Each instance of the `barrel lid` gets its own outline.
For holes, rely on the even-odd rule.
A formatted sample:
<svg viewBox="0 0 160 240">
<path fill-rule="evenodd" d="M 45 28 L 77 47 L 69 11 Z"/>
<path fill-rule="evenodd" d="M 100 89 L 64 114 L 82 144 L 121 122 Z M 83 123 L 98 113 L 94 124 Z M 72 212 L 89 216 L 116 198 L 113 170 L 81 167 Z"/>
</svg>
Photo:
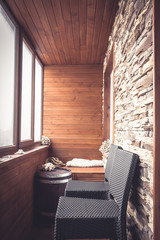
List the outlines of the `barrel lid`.
<svg viewBox="0 0 160 240">
<path fill-rule="evenodd" d="M 36 172 L 36 176 L 39 177 L 44 178 L 48 178 L 46 179 L 50 178 L 54 179 L 55 177 L 55 179 L 64 177 L 71 176 L 71 171 L 69 169 L 59 168 L 55 168 L 54 170 L 50 171 L 48 171 L 40 170 Z"/>
</svg>

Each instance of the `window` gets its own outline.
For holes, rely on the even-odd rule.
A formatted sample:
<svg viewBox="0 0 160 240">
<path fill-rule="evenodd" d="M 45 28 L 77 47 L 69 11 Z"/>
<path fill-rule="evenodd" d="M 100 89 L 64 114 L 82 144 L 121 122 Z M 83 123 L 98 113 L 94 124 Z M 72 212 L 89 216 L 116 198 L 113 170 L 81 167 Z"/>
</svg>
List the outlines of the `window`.
<svg viewBox="0 0 160 240">
<path fill-rule="evenodd" d="M 16 61 L 16 44 L 17 28 L 0 4 L 0 75 L 1 73 L 0 80 L 0 135 L 0 147 L 12 146 L 15 144 L 16 128 L 15 129 L 16 121 L 15 123 L 16 117 L 15 111 L 16 101 L 16 66 L 17 68 Z"/>
<path fill-rule="evenodd" d="M 31 51 L 23 39 L 22 50 L 22 74 L 21 101 L 21 142 L 28 140 L 32 140 L 32 110 L 33 90 L 33 55 Z"/>
<path fill-rule="evenodd" d="M 15 152 L 20 148 L 27 147 L 41 140 L 42 128 L 42 88 L 43 66 L 35 55 L 35 51 L 25 35 L 21 32 L 21 40 L 19 37 L 19 27 L 18 25 L 3 2 L 1 2 L 0 5 L 0 75 L 1 73 L 0 82 L 0 153 L 0 157 Z"/>
<path fill-rule="evenodd" d="M 110 143 L 113 143 L 113 69 L 112 72 L 110 76 Z"/>
<path fill-rule="evenodd" d="M 41 140 L 41 135 L 42 135 L 41 131 L 42 127 L 41 128 L 42 124 L 42 66 L 36 58 L 35 63 L 35 99 L 34 116 L 34 141 L 36 142 Z"/>
<path fill-rule="evenodd" d="M 110 143 L 113 143 L 114 139 L 114 88 L 113 79 L 114 81 L 113 72 L 113 48 L 110 54 L 104 75 L 104 113 L 103 132 L 103 140 L 110 139 Z"/>
</svg>

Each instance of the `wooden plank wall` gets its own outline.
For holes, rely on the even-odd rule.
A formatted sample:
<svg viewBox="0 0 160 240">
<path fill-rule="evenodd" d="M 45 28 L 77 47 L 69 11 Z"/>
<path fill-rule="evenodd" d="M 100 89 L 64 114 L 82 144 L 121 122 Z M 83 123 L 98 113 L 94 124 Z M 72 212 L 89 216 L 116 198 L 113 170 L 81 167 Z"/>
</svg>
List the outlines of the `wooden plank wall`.
<svg viewBox="0 0 160 240">
<path fill-rule="evenodd" d="M 46 148 L 22 156 L 18 158 L 10 160 L 9 162 L 0 163 L 0 239 L 7 240 L 11 240 L 9 239 L 15 240 L 28 239 L 26 238 L 30 231 L 33 223 L 33 191 L 34 175 L 37 169 L 38 165 L 42 164 L 48 156 L 48 148 Z"/>
<path fill-rule="evenodd" d="M 67 65 L 63 66 L 46 66 L 44 69 L 44 93 L 43 116 L 43 135 L 48 136 L 52 142 L 53 155 L 60 158 L 61 160 L 65 162 L 75 157 L 79 158 L 96 159 L 101 159 L 101 155 L 99 151 L 99 148 L 102 142 L 102 73 L 102 65 Z"/>
</svg>

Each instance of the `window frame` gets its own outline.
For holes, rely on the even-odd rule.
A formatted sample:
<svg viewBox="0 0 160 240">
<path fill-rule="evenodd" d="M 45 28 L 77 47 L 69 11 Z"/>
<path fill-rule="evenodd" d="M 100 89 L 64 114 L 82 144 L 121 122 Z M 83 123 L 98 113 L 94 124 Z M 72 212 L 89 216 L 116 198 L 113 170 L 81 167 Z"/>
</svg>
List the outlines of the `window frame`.
<svg viewBox="0 0 160 240">
<path fill-rule="evenodd" d="M 41 136 L 43 133 L 43 94 L 44 80 L 43 82 L 44 76 L 44 66 L 42 62 L 38 56 L 35 49 L 30 40 L 27 36 L 22 27 L 21 27 L 6 3 L 2 0 L 0 0 L 0 3 L 2 7 L 15 26 L 16 30 L 16 34 L 15 38 L 16 42 L 15 47 L 16 48 L 15 53 L 15 85 L 14 92 L 15 90 L 14 112 L 14 123 L 13 121 L 14 127 L 14 144 L 9 146 L 4 146 L 0 147 L 0 157 L 12 154 L 16 152 L 19 148 L 28 149 L 35 146 L 40 144 L 42 140 L 38 141 L 34 141 L 34 112 L 35 90 L 35 61 L 36 59 L 41 66 L 42 68 L 42 76 L 41 109 Z M 32 101 L 31 120 L 31 140 L 27 140 L 21 141 L 21 114 L 22 86 L 22 57 L 23 51 L 22 53 L 23 40 L 31 52 L 32 54 L 32 98 L 31 103 Z"/>
<path fill-rule="evenodd" d="M 110 75 L 110 144 L 112 144 L 114 139 L 114 81 L 113 76 L 114 78 L 113 73 L 113 68 L 112 71 Z"/>
<path fill-rule="evenodd" d="M 103 120 L 104 118 L 103 127 L 103 140 L 110 139 L 110 103 L 110 89 L 111 91 L 110 85 L 110 81 L 112 70 L 113 72 L 113 135 L 112 133 L 113 138 L 113 142 L 114 142 L 115 136 L 115 102 L 114 85 L 114 44 L 113 44 L 108 60 L 108 61 L 104 74 L 104 109 L 103 116 L 104 114 Z"/>
<path fill-rule="evenodd" d="M 15 83 L 14 92 L 14 119 L 13 123 L 14 127 L 13 140 L 13 145 L 5 146 L 0 147 L 0 155 L 4 155 L 8 153 L 10 154 L 12 152 L 17 150 L 18 148 L 18 100 L 19 84 L 18 86 L 19 80 L 19 52 L 20 40 L 19 42 L 20 30 L 19 25 L 12 14 L 8 9 L 2 0 L 0 3 L 2 7 L 7 14 L 10 19 L 14 25 L 16 29 L 15 40 L 15 74 L 14 79 Z"/>
<path fill-rule="evenodd" d="M 43 64 L 37 55 L 35 55 L 35 62 L 37 60 L 40 65 L 41 65 L 42 71 L 42 75 L 41 79 L 42 83 L 41 96 L 41 121 L 42 119 L 41 124 L 41 135 L 42 137 L 43 129 L 43 96 L 44 98 L 43 94 L 44 80 L 43 82 L 44 76 L 44 68 Z M 42 141 L 34 141 L 35 144 L 37 144 L 41 142 Z M 35 117 L 35 113 L 34 111 L 34 115 Z M 34 92 L 35 94 L 35 91 Z"/>
<path fill-rule="evenodd" d="M 34 108 L 35 84 L 35 52 L 33 47 L 25 33 L 22 31 L 21 30 L 20 39 L 20 55 L 19 59 L 20 63 L 20 73 L 19 80 L 20 78 L 19 85 L 20 88 L 19 93 L 20 93 L 19 100 L 20 98 L 19 105 L 19 148 L 29 147 L 30 146 L 34 144 Z M 21 114 L 22 96 L 22 69 L 23 61 L 22 63 L 23 53 L 23 41 L 31 52 L 32 54 L 32 88 L 31 111 L 31 138 L 32 139 L 28 140 L 21 141 Z"/>
</svg>

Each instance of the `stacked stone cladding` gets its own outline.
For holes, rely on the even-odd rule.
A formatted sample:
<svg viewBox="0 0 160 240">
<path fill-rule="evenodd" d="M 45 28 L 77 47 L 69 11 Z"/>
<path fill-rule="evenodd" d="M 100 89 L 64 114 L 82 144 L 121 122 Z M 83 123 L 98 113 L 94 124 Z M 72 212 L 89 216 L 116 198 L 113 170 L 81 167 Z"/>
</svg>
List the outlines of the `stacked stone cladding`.
<svg viewBox="0 0 160 240">
<path fill-rule="evenodd" d="M 127 210 L 127 225 L 128 239 L 143 240 L 149 240 L 153 239 L 153 52 L 152 29 L 152 0 L 120 0 L 119 7 L 109 40 L 109 44 L 104 63 L 104 73 L 105 71 L 113 44 L 114 44 L 114 84 L 115 106 L 114 112 L 115 116 L 115 143 L 121 146 L 125 149 L 137 153 L 140 157 L 140 163 L 136 173 L 136 177 Z"/>
</svg>

